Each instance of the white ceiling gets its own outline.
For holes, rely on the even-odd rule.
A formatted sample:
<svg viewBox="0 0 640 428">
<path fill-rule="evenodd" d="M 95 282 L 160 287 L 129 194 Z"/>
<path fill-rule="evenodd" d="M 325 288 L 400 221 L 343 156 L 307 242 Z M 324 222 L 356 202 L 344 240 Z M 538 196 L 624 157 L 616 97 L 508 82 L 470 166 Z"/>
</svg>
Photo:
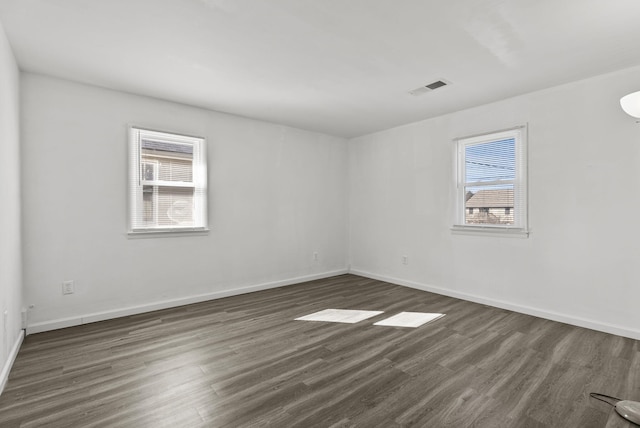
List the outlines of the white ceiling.
<svg viewBox="0 0 640 428">
<path fill-rule="evenodd" d="M 594 75 L 640 64 L 640 1 L 636 0 L 0 0 L 0 18 L 21 69 L 91 84 L 346 137 L 357 136 Z M 450 86 L 414 98 L 407 92 L 440 78 L 452 82 Z"/>
</svg>

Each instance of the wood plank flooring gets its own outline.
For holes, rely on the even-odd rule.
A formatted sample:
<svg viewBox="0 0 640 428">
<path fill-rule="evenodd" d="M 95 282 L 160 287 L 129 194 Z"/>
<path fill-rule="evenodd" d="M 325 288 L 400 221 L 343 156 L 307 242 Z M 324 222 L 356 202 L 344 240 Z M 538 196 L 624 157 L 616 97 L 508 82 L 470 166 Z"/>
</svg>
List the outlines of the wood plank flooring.
<svg viewBox="0 0 640 428">
<path fill-rule="evenodd" d="M 640 401 L 640 345 L 637 341 L 351 275 L 337 277 L 29 336 L 22 346 L 0 401 L 0 427 L 386 427 L 599 427 L 614 428 L 630 426 L 605 404 L 588 397 L 590 391 Z M 326 308 L 380 310 L 386 313 L 354 325 L 292 320 Z M 444 318 L 415 329 L 374 326 L 375 322 L 402 311 L 447 313 Z"/>
</svg>

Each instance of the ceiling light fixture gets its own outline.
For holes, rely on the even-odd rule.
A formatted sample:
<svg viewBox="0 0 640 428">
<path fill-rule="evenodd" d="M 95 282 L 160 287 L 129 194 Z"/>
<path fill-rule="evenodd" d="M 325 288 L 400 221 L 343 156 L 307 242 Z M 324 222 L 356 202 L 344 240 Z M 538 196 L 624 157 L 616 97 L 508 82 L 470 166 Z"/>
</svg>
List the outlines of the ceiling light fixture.
<svg viewBox="0 0 640 428">
<path fill-rule="evenodd" d="M 620 103 L 623 110 L 629 115 L 636 118 L 640 118 L 640 91 L 636 91 L 638 92 L 631 93 L 625 96 L 620 99 Z"/>
</svg>

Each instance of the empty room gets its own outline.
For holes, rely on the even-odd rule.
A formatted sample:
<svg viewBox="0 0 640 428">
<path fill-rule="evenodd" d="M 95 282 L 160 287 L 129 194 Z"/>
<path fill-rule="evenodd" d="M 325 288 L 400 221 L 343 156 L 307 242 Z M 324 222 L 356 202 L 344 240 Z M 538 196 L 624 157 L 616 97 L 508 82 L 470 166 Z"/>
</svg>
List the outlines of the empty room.
<svg viewBox="0 0 640 428">
<path fill-rule="evenodd" d="M 437 427 L 626 428 L 640 425 L 640 268 L 640 235 L 631 222 L 640 211 L 640 5 L 637 0 L 460 0 L 456 1 L 410 0 L 0 0 L 0 427 L 277 427 Z"/>
</svg>

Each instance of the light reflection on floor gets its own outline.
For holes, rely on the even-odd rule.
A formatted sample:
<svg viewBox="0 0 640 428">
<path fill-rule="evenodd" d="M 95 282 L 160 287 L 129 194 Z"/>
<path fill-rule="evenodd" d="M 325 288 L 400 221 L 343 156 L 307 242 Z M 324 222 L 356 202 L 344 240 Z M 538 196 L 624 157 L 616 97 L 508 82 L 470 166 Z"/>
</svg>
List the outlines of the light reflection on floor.
<svg viewBox="0 0 640 428">
<path fill-rule="evenodd" d="M 376 316 L 383 313 L 383 311 L 350 310 L 342 309 L 326 309 L 308 315 L 297 318 L 294 320 L 311 321 L 345 323 L 357 323 Z M 446 314 L 436 313 L 406 312 L 402 312 L 375 323 L 373 325 L 382 326 L 403 327 L 416 328 L 441 318 Z"/>
<path fill-rule="evenodd" d="M 374 323 L 374 325 L 382 326 L 405 327 L 417 328 L 425 324 L 436 320 L 443 317 L 446 314 L 435 313 L 405 312 L 402 312 L 384 320 Z"/>
<path fill-rule="evenodd" d="M 297 318 L 294 320 L 315 321 L 346 323 L 356 323 L 383 313 L 383 311 L 346 310 L 342 309 L 327 309 Z"/>
</svg>

